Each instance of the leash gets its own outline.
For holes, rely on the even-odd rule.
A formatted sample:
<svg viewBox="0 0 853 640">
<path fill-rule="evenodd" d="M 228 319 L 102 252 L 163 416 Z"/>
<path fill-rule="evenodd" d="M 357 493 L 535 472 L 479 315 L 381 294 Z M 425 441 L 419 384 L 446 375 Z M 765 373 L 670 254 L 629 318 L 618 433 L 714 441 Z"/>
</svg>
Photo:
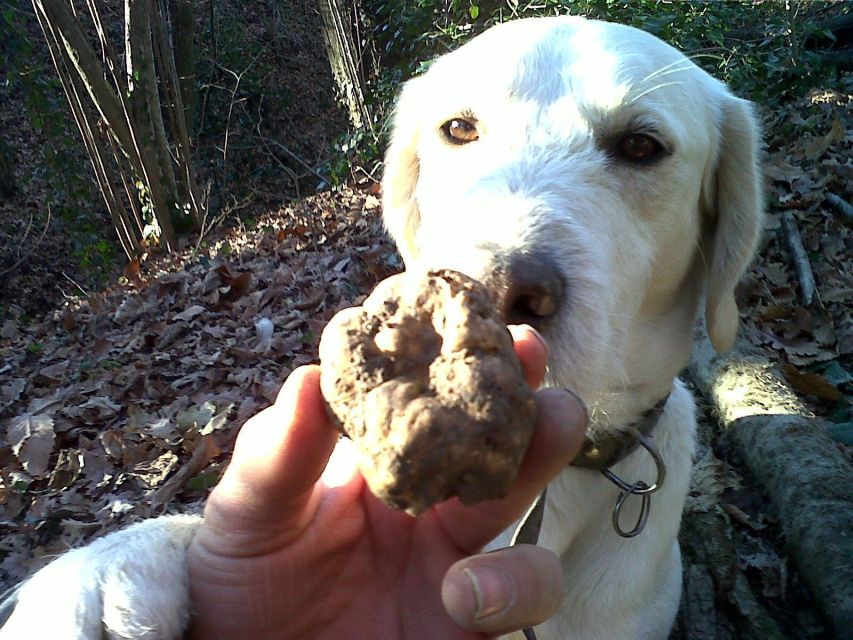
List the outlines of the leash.
<svg viewBox="0 0 853 640">
<path fill-rule="evenodd" d="M 510 545 L 515 546 L 519 544 L 536 544 L 538 539 L 544 514 L 544 507 L 546 499 L 547 486 L 538 497 L 523 518 L 520 524 L 516 530 L 511 541 Z M 524 628 L 523 633 L 526 640 L 537 640 L 535 632 L 532 628 Z"/>
<path fill-rule="evenodd" d="M 660 489 L 666 477 L 666 466 L 654 442 L 651 434 L 659 420 L 669 398 L 669 394 L 618 435 L 611 435 L 598 441 L 586 440 L 581 452 L 570 465 L 597 470 L 621 490 L 613 509 L 612 523 L 615 533 L 624 538 L 631 538 L 640 534 L 646 526 L 651 508 L 651 494 Z M 639 447 L 645 449 L 655 462 L 657 476 L 651 486 L 641 480 L 631 483 L 623 480 L 609 468 L 621 461 Z M 520 544 L 537 544 L 542 523 L 547 492 L 547 487 L 537 498 L 522 519 L 511 540 L 511 547 Z M 621 510 L 630 495 L 640 496 L 642 501 L 640 513 L 634 527 L 626 531 L 621 524 Z M 534 628 L 524 628 L 523 633 L 526 640 L 537 640 Z"/>
</svg>

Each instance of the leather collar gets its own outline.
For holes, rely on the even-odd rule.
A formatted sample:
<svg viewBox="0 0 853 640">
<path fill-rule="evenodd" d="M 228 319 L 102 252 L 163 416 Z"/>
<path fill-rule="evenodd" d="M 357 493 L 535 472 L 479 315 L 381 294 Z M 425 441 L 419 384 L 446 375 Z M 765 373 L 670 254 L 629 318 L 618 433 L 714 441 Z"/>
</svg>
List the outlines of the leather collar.
<svg viewBox="0 0 853 640">
<path fill-rule="evenodd" d="M 663 412 L 669 397 L 668 393 L 664 398 L 629 425 L 634 428 L 607 434 L 597 440 L 592 440 L 587 436 L 581 451 L 570 464 L 572 466 L 602 471 L 611 467 L 624 459 L 640 445 L 639 439 L 630 432 L 637 432 L 647 437 L 651 435 Z"/>
</svg>

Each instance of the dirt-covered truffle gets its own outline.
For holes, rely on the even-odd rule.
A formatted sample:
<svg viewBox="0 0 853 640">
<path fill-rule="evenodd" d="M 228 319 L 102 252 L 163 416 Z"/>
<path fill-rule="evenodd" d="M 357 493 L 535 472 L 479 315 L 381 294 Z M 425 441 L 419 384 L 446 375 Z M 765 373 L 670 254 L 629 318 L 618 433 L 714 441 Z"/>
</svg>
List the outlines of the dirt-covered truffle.
<svg viewBox="0 0 853 640">
<path fill-rule="evenodd" d="M 458 272 L 443 269 L 419 277 L 404 273 L 387 279 L 358 307 L 339 312 L 324 330 L 320 344 L 321 388 L 333 420 L 354 442 L 359 452 L 361 469 L 373 493 L 392 506 L 416 515 L 455 495 L 466 504 L 503 497 L 512 485 L 535 423 L 535 406 L 532 391 L 526 383 L 509 333 L 484 286 Z"/>
</svg>

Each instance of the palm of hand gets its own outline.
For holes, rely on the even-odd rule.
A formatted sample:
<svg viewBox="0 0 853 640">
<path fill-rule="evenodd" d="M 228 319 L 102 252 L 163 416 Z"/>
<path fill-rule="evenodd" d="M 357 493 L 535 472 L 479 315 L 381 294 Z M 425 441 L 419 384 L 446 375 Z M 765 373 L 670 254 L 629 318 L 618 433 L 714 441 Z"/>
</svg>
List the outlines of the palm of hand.
<svg viewBox="0 0 853 640">
<path fill-rule="evenodd" d="M 472 556 L 523 514 L 529 504 L 580 448 L 585 428 L 585 411 L 571 394 L 557 390 L 537 391 L 539 419 L 514 486 L 506 498 L 465 508 L 457 499 L 442 503 L 416 519 L 389 508 L 371 494 L 356 467 L 353 449 L 328 422 L 319 388 L 318 367 L 302 367 L 291 374 L 274 405 L 246 423 L 239 434 L 231 464 L 208 501 L 203 522 L 187 556 L 193 620 L 189 635 L 194 638 L 335 639 L 464 639 L 521 628 L 546 619 L 557 607 L 563 580 L 558 560 L 550 551 L 530 546 Z M 546 357 L 544 346 L 529 330 L 516 337 L 516 348 L 532 387 L 541 385 Z"/>
</svg>

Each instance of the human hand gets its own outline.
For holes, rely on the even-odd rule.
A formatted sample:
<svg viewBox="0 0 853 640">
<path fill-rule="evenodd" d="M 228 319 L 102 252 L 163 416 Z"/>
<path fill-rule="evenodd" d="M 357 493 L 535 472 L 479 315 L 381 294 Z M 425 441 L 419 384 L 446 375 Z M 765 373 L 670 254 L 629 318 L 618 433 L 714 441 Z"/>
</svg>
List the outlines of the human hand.
<svg viewBox="0 0 853 640">
<path fill-rule="evenodd" d="M 585 429 L 585 411 L 570 393 L 559 390 L 537 391 L 538 422 L 516 481 L 507 498 L 465 507 L 456 498 L 437 505 L 416 519 L 390 508 L 372 495 L 356 467 L 352 442 L 341 438 L 328 419 L 319 388 L 319 368 L 311 365 L 292 372 L 274 404 L 247 422 L 240 431 L 230 466 L 208 500 L 202 524 L 190 548 L 188 562 L 193 613 L 190 638 L 339 639 L 462 639 L 509 632 L 539 623 L 555 612 L 562 594 L 562 571 L 554 553 L 528 544 L 478 555 L 480 548 L 519 518 L 551 479 L 562 470 L 579 450 Z M 530 386 L 537 388 L 543 380 L 547 354 L 544 345 L 528 327 L 510 327 Z"/>
</svg>

